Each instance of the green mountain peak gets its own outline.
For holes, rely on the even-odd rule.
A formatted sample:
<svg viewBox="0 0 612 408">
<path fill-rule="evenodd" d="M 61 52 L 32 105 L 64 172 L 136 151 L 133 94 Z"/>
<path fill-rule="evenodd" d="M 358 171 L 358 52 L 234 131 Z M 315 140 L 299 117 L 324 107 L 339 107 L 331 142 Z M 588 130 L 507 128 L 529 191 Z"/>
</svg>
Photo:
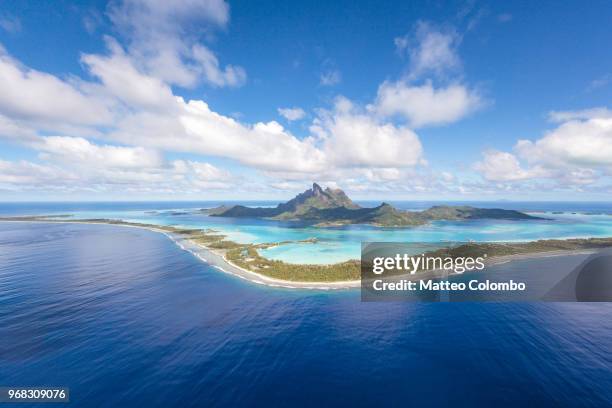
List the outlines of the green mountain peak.
<svg viewBox="0 0 612 408">
<path fill-rule="evenodd" d="M 420 225 L 433 220 L 456 220 L 489 218 L 496 219 L 535 219 L 537 218 L 517 211 L 498 209 L 484 209 L 465 206 L 435 206 L 420 212 L 402 211 L 385 202 L 376 207 L 368 208 L 361 207 L 355 203 L 340 189 L 323 188 L 315 182 L 311 188 L 299 194 L 292 199 L 273 208 L 255 208 L 238 205 L 228 208 L 223 206 L 206 211 L 212 216 L 266 218 L 281 220 L 298 220 L 311 222 L 318 225 L 369 224 L 383 226 L 411 226 Z"/>
</svg>

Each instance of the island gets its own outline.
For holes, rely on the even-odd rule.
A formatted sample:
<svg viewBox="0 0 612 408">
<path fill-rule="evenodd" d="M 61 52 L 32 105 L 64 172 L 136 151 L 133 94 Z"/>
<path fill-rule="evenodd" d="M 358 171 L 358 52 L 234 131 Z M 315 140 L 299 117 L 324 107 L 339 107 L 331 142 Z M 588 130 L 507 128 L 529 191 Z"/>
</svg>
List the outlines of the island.
<svg viewBox="0 0 612 408">
<path fill-rule="evenodd" d="M 307 222 L 320 227 L 339 226 L 351 224 L 366 224 L 382 227 L 408 227 L 422 225 L 432 221 L 445 220 L 454 221 L 476 219 L 533 220 L 540 220 L 544 218 L 532 216 L 515 210 L 478 208 L 467 206 L 435 206 L 423 211 L 402 211 L 387 203 L 382 203 L 376 207 L 361 207 L 350 199 L 342 189 L 323 188 L 314 182 L 312 187 L 285 203 L 279 204 L 275 207 L 249 207 L 241 205 L 224 206 L 208 209 L 202 209 L 201 212 L 217 217 L 227 217 L 264 218 L 274 220 L 297 221 Z"/>
<path fill-rule="evenodd" d="M 39 215 L 30 216 L 0 217 L 0 221 L 9 222 L 85 223 L 90 224 L 106 224 L 127 227 L 141 228 L 165 234 L 182 248 L 191 252 L 199 258 L 223 271 L 256 283 L 279 287 L 317 289 L 340 289 L 360 286 L 361 270 L 360 260 L 350 260 L 334 264 L 323 265 L 313 264 L 293 264 L 277 260 L 268 259 L 260 254 L 259 250 L 273 246 L 297 243 L 307 245 L 317 242 L 314 238 L 298 241 L 288 241 L 253 244 L 238 243 L 227 239 L 225 235 L 211 229 L 200 229 L 132 222 L 114 219 L 70 219 L 70 215 Z M 492 243 L 480 243 L 472 242 L 454 245 L 428 252 L 423 255 L 461 257 L 488 254 L 487 265 L 518 259 L 542 256 L 551 256 L 589 252 L 612 247 L 612 237 L 599 238 L 551 239 L 526 242 Z M 429 271 L 421 270 L 409 279 L 419 279 Z"/>
</svg>

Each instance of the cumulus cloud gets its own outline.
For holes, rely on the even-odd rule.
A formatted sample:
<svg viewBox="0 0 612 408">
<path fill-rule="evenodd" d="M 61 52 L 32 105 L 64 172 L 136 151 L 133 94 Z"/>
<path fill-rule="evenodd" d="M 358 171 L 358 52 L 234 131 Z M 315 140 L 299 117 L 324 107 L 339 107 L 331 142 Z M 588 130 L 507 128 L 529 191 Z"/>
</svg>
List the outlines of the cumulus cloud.
<svg viewBox="0 0 612 408">
<path fill-rule="evenodd" d="M 72 188 L 112 189 L 113 185 L 124 191 L 169 191 L 205 188 L 224 188 L 237 181 L 231 174 L 206 162 L 185 160 L 165 161 L 162 152 L 171 152 L 220 157 L 282 179 L 311 180 L 319 176 L 331 181 L 347 176 L 355 187 L 360 182 L 399 182 L 408 170 L 424 162 L 422 144 L 411 127 L 390 123 L 386 117 L 340 96 L 330 110 L 317 110 L 308 137 L 297 137 L 276 121 L 245 123 L 216 112 L 203 100 L 186 100 L 174 93 L 171 84 L 189 84 L 188 77 L 167 75 L 150 64 L 156 56 L 141 54 L 140 42 L 152 35 L 146 28 L 130 27 L 127 21 L 117 22 L 130 38 L 127 47 L 110 37 L 106 37 L 107 51 L 102 54 L 82 54 L 81 61 L 91 80 L 73 78 L 65 79 L 25 67 L 2 50 L 0 60 L 0 137 L 8 138 L 36 151 L 42 164 L 5 163 L 6 169 L 24 169 L 30 165 L 39 180 L 47 180 L 42 175 L 64 170 Z M 167 30 L 165 18 L 183 19 L 182 9 L 172 11 L 164 3 L 129 1 L 113 4 L 111 14 L 113 19 L 123 19 L 115 14 L 129 3 L 126 15 L 146 14 L 145 20 L 160 21 L 160 32 Z M 212 64 L 212 70 L 206 74 L 208 81 L 228 84 L 228 75 L 239 75 L 225 67 L 221 76 L 215 76 L 215 69 L 222 70 L 213 54 L 200 43 L 189 40 L 191 59 L 200 61 L 200 74 L 207 70 L 206 64 Z M 211 2 L 222 8 L 207 11 L 210 24 L 219 26 L 226 23 L 221 2 Z M 306 116 L 302 108 L 280 108 L 278 112 L 288 120 L 297 120 Z M 181 57 L 179 69 L 191 67 L 184 64 L 184 54 L 175 54 Z M 425 123 L 433 119 L 423 120 L 413 114 L 415 123 Z M 158 52 L 167 52 L 162 44 Z"/>
<path fill-rule="evenodd" d="M 211 190 L 226 190 L 235 186 L 236 180 L 232 173 L 205 162 L 177 160 L 171 162 L 155 159 L 139 157 L 139 148 L 132 149 L 115 146 L 95 146 L 86 141 L 86 148 L 68 150 L 60 149 L 51 153 L 43 153 L 40 158 L 46 161 L 42 164 L 25 161 L 12 161 L 0 160 L 0 189 L 22 191 L 105 192 L 115 191 L 141 193 L 159 193 L 184 194 L 204 192 Z M 56 150 L 58 140 L 53 140 L 47 150 Z M 103 161 L 87 161 L 89 160 L 107 160 Z"/>
<path fill-rule="evenodd" d="M 440 27 L 420 20 L 415 26 L 414 30 L 405 36 L 395 38 L 395 43 L 398 54 L 409 56 L 409 66 L 406 75 L 397 81 L 385 81 L 379 86 L 376 101 L 368 108 L 383 117 L 397 116 L 405 118 L 412 127 L 418 127 L 448 124 L 462 119 L 485 105 L 484 99 L 479 91 L 464 84 L 461 78 L 462 64 L 458 54 L 458 47 L 461 42 L 461 37 L 453 27 Z"/>
<path fill-rule="evenodd" d="M 55 123 L 85 125 L 102 125 L 110 123 L 112 119 L 112 115 L 108 107 L 102 99 L 88 93 L 77 85 L 69 83 L 49 74 L 26 67 L 8 55 L 0 44 L 0 109 L 0 114 L 13 118 L 26 120 L 41 123 Z"/>
<path fill-rule="evenodd" d="M 434 26 L 427 22 L 421 21 L 416 24 L 414 31 L 402 37 L 398 37 L 394 40 L 398 53 L 408 55 L 410 60 L 410 67 L 408 77 L 411 79 L 417 78 L 427 74 L 433 74 L 439 76 L 445 75 L 449 72 L 455 71 L 461 69 L 461 62 L 457 52 L 457 48 L 461 41 L 461 38 L 454 28 L 450 27 L 442 29 Z"/>
<path fill-rule="evenodd" d="M 107 37 L 107 44 L 111 55 L 106 56 L 95 54 L 85 54 L 81 56 L 81 60 L 86 66 L 91 74 L 101 81 L 104 87 L 98 90 L 111 96 L 116 97 L 132 108 L 137 107 L 154 108 L 152 107 L 166 108 L 173 103 L 174 97 L 172 91 L 169 86 L 159 79 L 138 71 L 130 57 L 125 54 L 123 48 L 113 39 Z"/>
<path fill-rule="evenodd" d="M 222 67 L 215 55 L 200 39 L 212 33 L 215 28 L 224 27 L 229 19 L 229 5 L 223 0 L 189 0 L 178 2 L 169 2 L 161 0 L 124 0 L 113 2 L 109 8 L 109 16 L 115 25 L 119 33 L 129 41 L 128 52 L 141 66 L 146 72 L 166 82 L 186 87 L 193 87 L 202 79 L 214 86 L 241 86 L 246 80 L 246 72 L 242 67 L 230 65 Z"/>
<path fill-rule="evenodd" d="M 403 115 L 413 127 L 448 124 L 456 121 L 475 111 L 484 104 L 478 92 L 459 84 L 453 84 L 436 89 L 430 82 L 420 85 L 411 85 L 403 81 L 396 82 L 385 82 L 379 87 L 376 102 L 370 108 L 383 116 Z"/>
<path fill-rule="evenodd" d="M 294 108 L 278 108 L 278 113 L 286 119 L 286 120 L 291 121 L 299 120 L 305 117 L 306 113 L 303 109 L 296 107 L 292 107 Z"/>
<path fill-rule="evenodd" d="M 522 168 L 520 163 L 516 156 L 510 153 L 492 150 L 483 153 L 483 160 L 479 162 L 474 166 L 476 170 L 480 172 L 484 178 L 490 181 L 516 181 L 529 179 L 536 175 L 535 173 Z"/>
<path fill-rule="evenodd" d="M 145 112 L 129 115 L 107 137 L 125 144 L 145 146 L 168 151 L 178 151 L 223 157 L 235 160 L 242 164 L 275 174 L 290 173 L 299 178 L 308 179 L 330 168 L 352 168 L 365 166 L 382 167 L 409 167 L 418 165 L 422 158 L 422 147 L 418 137 L 411 129 L 382 122 L 373 114 L 354 106 L 347 98 L 339 98 L 331 111 L 320 111 L 310 128 L 312 136 L 302 139 L 297 138 L 275 121 L 247 125 L 212 111 L 205 102 L 193 100 L 186 102 L 179 98 L 176 102 L 177 113 L 167 115 Z"/>
<path fill-rule="evenodd" d="M 543 163 L 547 165 L 561 167 L 569 165 L 601 167 L 612 167 L 612 116 L 609 116 L 609 110 L 601 111 L 601 115 L 581 120 L 569 120 L 553 130 L 546 133 L 544 137 L 536 141 L 521 140 L 517 143 L 516 148 L 520 155 L 530 162 Z"/>
<path fill-rule="evenodd" d="M 174 176 L 173 178 L 183 182 L 184 185 L 194 189 L 228 189 L 233 187 L 236 181 L 234 176 L 229 172 L 219 168 L 209 163 L 191 161 L 177 160 L 172 163 Z"/>
<path fill-rule="evenodd" d="M 381 123 L 373 116 L 359 110 L 347 98 L 338 98 L 332 112 L 322 112 L 321 117 L 315 120 L 310 130 L 323 141 L 323 148 L 330 161 L 341 167 L 362 167 L 366 166 L 381 167 L 408 167 L 418 164 L 422 156 L 422 147 L 417 135 L 411 129 L 404 127 L 398 127 L 389 123 Z"/>
<path fill-rule="evenodd" d="M 0 114 L 0 138 L 26 143 L 29 141 L 35 140 L 38 136 L 36 131 L 30 127 L 24 126 L 15 120 L 7 117 Z"/>
<path fill-rule="evenodd" d="M 44 186 L 46 187 L 57 182 L 59 180 L 68 183 L 74 180 L 73 175 L 66 171 L 56 167 L 41 165 L 23 160 L 19 161 L 7 161 L 0 159 L 0 187 L 11 190 L 37 188 Z"/>
<path fill-rule="evenodd" d="M 34 120 L 48 120 L 89 125 L 109 125 L 108 130 L 98 136 L 130 145 L 150 147 L 154 149 L 215 155 L 234 159 L 244 164 L 267 169 L 281 169 L 294 168 L 300 171 L 311 171 L 324 167 L 324 156 L 311 139 L 300 140 L 286 131 L 281 125 L 274 121 L 247 125 L 212 111 L 206 103 L 195 100 L 187 102 L 173 94 L 171 89 L 162 81 L 139 71 L 131 60 L 114 41 L 109 41 L 110 55 L 85 55 L 81 58 L 91 74 L 99 79 L 100 83 L 81 83 L 81 87 L 88 90 L 89 94 L 54 76 L 31 70 L 18 64 L 7 56 L 0 61 L 0 83 L 5 91 L 0 96 L 0 112 L 7 116 L 0 116 L 0 133 L 10 137 L 36 137 L 36 132 L 8 118 L 17 116 Z M 77 146 L 76 140 L 80 140 L 80 146 L 85 148 L 86 139 L 47 139 L 67 142 L 65 148 Z M 40 149 L 49 147 L 47 142 L 35 144 Z M 122 102 L 123 109 L 118 107 L 117 100 Z M 101 104 L 109 98 L 113 103 Z"/>
<path fill-rule="evenodd" d="M 39 139 L 33 146 L 42 153 L 42 157 L 47 158 L 51 158 L 57 161 L 72 164 L 76 163 L 90 167 L 121 168 L 137 168 L 135 169 L 160 167 L 163 161 L 161 155 L 156 151 L 139 147 L 128 147 L 108 145 L 96 145 L 83 138 L 77 137 L 55 136 L 47 136 Z"/>
<path fill-rule="evenodd" d="M 221 68 L 218 58 L 207 48 L 199 44 L 192 47 L 193 57 L 194 60 L 201 64 L 202 73 L 210 84 L 221 87 L 224 86 L 241 86 L 246 80 L 246 72 L 242 67 L 230 65 L 226 65 L 225 68 Z"/>
<path fill-rule="evenodd" d="M 522 139 L 518 141 L 514 147 L 514 153 L 502 152 L 485 152 L 483 161 L 476 165 L 476 170 L 480 172 L 485 179 L 493 181 L 519 181 L 539 179 L 547 179 L 555 182 L 559 185 L 587 185 L 595 183 L 604 176 L 612 173 L 612 116 L 607 108 L 595 108 L 579 111 L 552 112 L 550 117 L 552 121 L 561 122 L 557 127 L 545 133 L 541 138 L 534 141 Z"/>
<path fill-rule="evenodd" d="M 295 169 L 301 171 L 313 171 L 324 166 L 324 155 L 314 144 L 312 139 L 299 139 L 287 131 L 277 122 L 260 122 L 253 125 L 245 125 L 232 118 L 216 113 L 203 101 L 193 100 L 186 102 L 178 98 L 175 107 L 178 111 L 168 115 L 163 115 L 147 112 L 142 112 L 128 116 L 118 124 L 118 129 L 107 136 L 123 143 L 146 146 L 172 151 L 187 152 L 226 157 L 257 168 L 272 170 Z"/>
</svg>

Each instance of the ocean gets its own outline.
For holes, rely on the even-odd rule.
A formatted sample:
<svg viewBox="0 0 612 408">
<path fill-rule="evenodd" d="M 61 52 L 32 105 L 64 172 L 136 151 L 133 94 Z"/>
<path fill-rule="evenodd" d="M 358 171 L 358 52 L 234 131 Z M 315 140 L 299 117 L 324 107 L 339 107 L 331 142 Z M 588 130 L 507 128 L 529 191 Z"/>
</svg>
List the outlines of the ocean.
<svg viewBox="0 0 612 408">
<path fill-rule="evenodd" d="M 69 386 L 72 407 L 144 407 L 368 405 L 393 406 L 539 406 L 596 407 L 612 405 L 612 304 L 544 303 L 413 303 L 401 302 L 361 303 L 359 290 L 323 291 L 279 289 L 252 284 L 212 268 L 182 249 L 164 235 L 145 230 L 107 225 L 0 223 L 0 386 Z M 102 211 L 133 211 L 112 206 Z"/>
</svg>

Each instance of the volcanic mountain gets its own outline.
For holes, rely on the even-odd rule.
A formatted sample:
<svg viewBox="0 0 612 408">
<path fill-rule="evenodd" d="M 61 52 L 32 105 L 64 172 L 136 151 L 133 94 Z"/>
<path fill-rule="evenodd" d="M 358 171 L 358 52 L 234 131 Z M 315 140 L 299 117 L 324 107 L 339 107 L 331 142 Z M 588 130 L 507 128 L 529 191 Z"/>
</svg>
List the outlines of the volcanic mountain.
<svg viewBox="0 0 612 408">
<path fill-rule="evenodd" d="M 376 207 L 361 207 L 355 203 L 340 189 L 322 188 L 315 182 L 311 188 L 299 194 L 289 201 L 270 208 L 262 207 L 249 207 L 238 205 L 230 207 L 224 206 L 205 210 L 209 215 L 219 217 L 239 217 L 266 218 L 280 220 L 297 220 L 311 222 L 320 226 L 352 224 L 370 224 L 380 226 L 411 226 L 424 224 L 433 220 L 495 219 L 517 220 L 538 218 L 518 211 L 499 209 L 488 209 L 465 206 L 435 206 L 420 212 L 399 210 L 386 202 Z"/>
</svg>

